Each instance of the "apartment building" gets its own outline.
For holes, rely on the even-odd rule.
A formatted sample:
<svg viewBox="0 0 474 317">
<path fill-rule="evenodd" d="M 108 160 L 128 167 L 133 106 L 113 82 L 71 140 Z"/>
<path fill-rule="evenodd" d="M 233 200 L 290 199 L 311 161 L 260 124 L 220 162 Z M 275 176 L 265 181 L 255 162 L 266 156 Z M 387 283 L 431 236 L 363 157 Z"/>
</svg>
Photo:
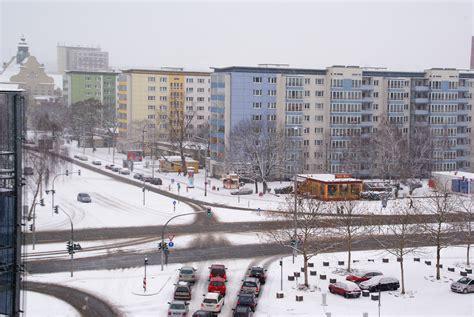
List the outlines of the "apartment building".
<svg viewBox="0 0 474 317">
<path fill-rule="evenodd" d="M 108 71 L 66 71 L 63 80 L 63 93 L 64 103 L 67 107 L 77 102 L 89 99 L 94 99 L 100 101 L 103 106 L 116 106 L 117 84 L 117 80 L 118 72 Z"/>
<path fill-rule="evenodd" d="M 210 72 L 204 72 L 186 71 L 181 68 L 163 68 L 158 70 L 144 69 L 133 69 L 123 70 L 118 79 L 117 119 L 119 126 L 119 135 L 121 140 L 130 142 L 137 141 L 137 137 L 132 130 L 140 129 L 153 131 L 157 141 L 165 141 L 173 130 L 178 128 L 181 121 L 189 122 L 188 133 L 197 133 L 201 130 L 206 130 L 210 116 Z"/>
<path fill-rule="evenodd" d="M 82 71 L 101 71 L 108 70 L 109 66 L 109 57 L 108 52 L 103 51 L 97 47 L 69 46 L 61 45 L 57 45 L 57 72 L 62 75 L 66 70 L 73 71 L 77 70 Z"/>
<path fill-rule="evenodd" d="M 399 131 L 409 139 L 422 127 L 429 127 L 434 139 L 431 156 L 436 160 L 432 169 L 437 170 L 468 170 L 474 167 L 472 151 L 472 95 L 474 91 L 474 73 L 452 69 L 432 69 L 421 72 L 397 72 L 353 66 L 333 66 L 323 70 L 313 69 L 299 69 L 284 67 L 238 67 L 216 68 L 211 76 L 211 118 L 210 122 L 211 170 L 214 175 L 226 174 L 229 168 L 230 133 L 234 126 L 244 119 L 258 120 L 268 125 L 272 121 L 285 129 L 289 140 L 288 150 L 292 158 L 286 167 L 286 175 L 290 176 L 297 172 L 313 173 L 320 172 L 329 172 L 333 173 L 348 172 L 364 177 L 370 176 L 370 160 L 352 160 L 349 140 L 355 136 L 363 137 L 376 133 L 379 125 L 384 119 L 398 127 Z"/>
</svg>

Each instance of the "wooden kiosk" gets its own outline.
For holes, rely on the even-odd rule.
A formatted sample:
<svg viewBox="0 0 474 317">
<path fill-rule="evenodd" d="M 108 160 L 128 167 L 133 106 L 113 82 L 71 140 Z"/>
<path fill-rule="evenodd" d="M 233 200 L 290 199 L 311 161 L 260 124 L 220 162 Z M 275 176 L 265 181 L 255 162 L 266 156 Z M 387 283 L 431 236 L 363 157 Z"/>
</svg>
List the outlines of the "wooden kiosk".
<svg viewBox="0 0 474 317">
<path fill-rule="evenodd" d="M 363 184 L 362 180 L 353 178 L 348 174 L 299 174 L 297 179 L 298 183 L 298 193 L 309 195 L 311 197 L 326 201 L 355 200 L 360 199 L 360 194 Z"/>
</svg>

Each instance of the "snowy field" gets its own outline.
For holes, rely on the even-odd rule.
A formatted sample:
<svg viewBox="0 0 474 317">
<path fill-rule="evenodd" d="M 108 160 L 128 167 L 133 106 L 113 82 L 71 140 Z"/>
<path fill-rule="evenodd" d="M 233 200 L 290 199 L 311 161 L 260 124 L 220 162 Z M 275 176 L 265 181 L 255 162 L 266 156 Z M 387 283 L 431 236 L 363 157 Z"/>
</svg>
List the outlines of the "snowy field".
<svg viewBox="0 0 474 317">
<path fill-rule="evenodd" d="M 47 295 L 29 291 L 24 294 L 26 311 L 26 316 L 34 316 L 51 317 L 56 316 L 71 317 L 75 317 L 82 316 L 72 306 L 61 300 L 59 300 L 54 297 Z"/>
<path fill-rule="evenodd" d="M 334 316 L 361 316 L 365 311 L 371 316 L 377 316 L 379 303 L 365 297 L 350 299 L 328 293 L 328 280 L 319 280 L 319 274 L 326 274 L 328 278 L 344 279 L 343 267 L 337 265 L 337 261 L 346 261 L 346 253 L 331 253 L 317 256 L 313 260 L 318 276 L 310 276 L 310 291 L 296 291 L 296 282 L 287 281 L 287 276 L 299 271 L 303 260 L 299 257 L 294 265 L 290 257 L 284 257 L 283 290 L 285 295 L 283 299 L 276 299 L 276 292 L 280 291 L 280 266 L 276 258 L 268 266 L 268 279 L 262 290 L 255 317 L 286 316 L 324 316 L 327 311 Z M 435 280 L 435 268 L 424 263 L 425 259 L 434 261 L 434 248 L 424 248 L 421 256 L 421 262 L 414 262 L 412 257 L 406 258 L 405 269 L 407 295 L 402 295 L 398 292 L 382 292 L 381 303 L 381 316 L 474 316 L 474 294 L 457 294 L 450 291 L 450 283 L 460 277 L 459 271 L 464 268 L 465 248 L 453 247 L 442 251 L 442 277 L 440 281 Z M 129 316 L 165 316 L 167 311 L 167 302 L 172 299 L 174 284 L 177 280 L 177 270 L 181 265 L 169 265 L 162 273 L 159 266 L 148 266 L 148 288 L 146 293 L 142 290 L 143 268 L 107 271 L 92 271 L 76 272 L 74 278 L 70 278 L 68 272 L 27 276 L 27 280 L 56 283 L 85 290 L 110 301 Z M 226 300 L 222 316 L 229 316 L 235 304 L 241 281 L 249 265 L 266 264 L 266 258 L 252 260 L 229 260 L 221 261 L 228 269 L 228 278 Z M 353 253 L 353 259 L 359 261 L 353 266 L 358 269 L 374 269 L 382 271 L 387 276 L 399 277 L 399 263 L 393 258 L 381 251 L 362 251 Z M 198 309 L 204 293 L 206 292 L 208 268 L 212 262 L 189 263 L 198 269 L 199 280 L 193 288 L 193 298 L 190 304 L 190 312 Z M 64 316 L 70 313 L 66 307 L 58 307 L 54 314 Z M 322 306 L 322 293 L 327 293 L 327 306 Z M 296 294 L 303 295 L 303 302 L 295 302 Z M 447 266 L 455 266 L 455 272 L 447 272 Z M 322 267 L 322 261 L 329 261 L 330 267 Z M 389 263 L 382 263 L 382 258 L 389 258 Z"/>
</svg>

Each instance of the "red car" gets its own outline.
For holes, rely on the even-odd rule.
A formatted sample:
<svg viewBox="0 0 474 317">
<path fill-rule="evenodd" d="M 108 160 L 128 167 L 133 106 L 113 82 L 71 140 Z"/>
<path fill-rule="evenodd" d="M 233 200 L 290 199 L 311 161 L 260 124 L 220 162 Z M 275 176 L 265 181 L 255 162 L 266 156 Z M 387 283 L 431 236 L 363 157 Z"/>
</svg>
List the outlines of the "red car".
<svg viewBox="0 0 474 317">
<path fill-rule="evenodd" d="M 376 271 L 360 271 L 362 272 L 355 273 L 346 277 L 346 280 L 356 283 L 358 283 L 363 282 L 372 278 L 372 277 L 382 275 L 382 272 Z"/>
<path fill-rule="evenodd" d="M 225 285 L 226 280 L 224 278 L 220 277 L 214 277 L 210 279 L 210 282 L 208 286 L 208 292 L 213 292 L 218 293 L 224 296 L 226 295 L 226 283 Z"/>
<path fill-rule="evenodd" d="M 329 291 L 334 294 L 338 294 L 344 296 L 345 298 L 354 297 L 356 298 L 361 296 L 361 290 L 358 286 L 358 285 L 352 282 L 338 282 L 330 284 L 329 285 Z"/>
<path fill-rule="evenodd" d="M 226 271 L 226 267 L 224 265 L 220 264 L 214 264 L 209 267 L 210 271 L 209 278 L 209 282 L 212 278 L 216 277 L 220 277 L 224 279 L 224 281 L 227 281 Z"/>
</svg>

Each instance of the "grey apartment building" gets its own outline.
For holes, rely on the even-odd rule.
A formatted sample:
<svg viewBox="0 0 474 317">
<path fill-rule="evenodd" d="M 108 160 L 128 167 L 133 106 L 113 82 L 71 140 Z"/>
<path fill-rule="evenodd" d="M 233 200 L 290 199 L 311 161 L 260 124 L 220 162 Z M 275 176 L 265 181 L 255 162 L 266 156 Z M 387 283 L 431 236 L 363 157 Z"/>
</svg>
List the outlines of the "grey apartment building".
<svg viewBox="0 0 474 317">
<path fill-rule="evenodd" d="M 325 69 L 303 69 L 284 67 L 234 67 L 216 68 L 211 76 L 211 105 L 210 138 L 211 172 L 217 176 L 230 172 L 229 155 L 231 144 L 230 137 L 233 127 L 242 119 L 258 120 L 267 125 L 276 124 L 285 128 L 289 141 L 288 151 L 293 158 L 285 167 L 285 175 L 290 176 L 297 172 L 310 173 L 324 172 L 337 173 L 352 173 L 361 177 L 370 177 L 370 159 L 347 160 L 348 145 L 351 138 L 356 135 L 362 138 L 377 134 L 383 121 L 394 124 L 409 141 L 417 131 L 429 129 L 432 140 L 430 169 L 438 171 L 472 170 L 474 166 L 472 151 L 473 123 L 472 96 L 474 92 L 474 72 L 452 69 L 436 68 L 414 72 L 390 71 L 384 69 L 364 68 L 356 66 L 332 66 Z"/>
<path fill-rule="evenodd" d="M 103 51 L 99 48 L 93 47 L 71 46 L 67 46 L 57 45 L 57 72 L 63 75 L 66 70 L 71 71 L 101 71 L 108 70 L 109 66 L 108 59 L 109 59 L 108 52 Z"/>
</svg>

